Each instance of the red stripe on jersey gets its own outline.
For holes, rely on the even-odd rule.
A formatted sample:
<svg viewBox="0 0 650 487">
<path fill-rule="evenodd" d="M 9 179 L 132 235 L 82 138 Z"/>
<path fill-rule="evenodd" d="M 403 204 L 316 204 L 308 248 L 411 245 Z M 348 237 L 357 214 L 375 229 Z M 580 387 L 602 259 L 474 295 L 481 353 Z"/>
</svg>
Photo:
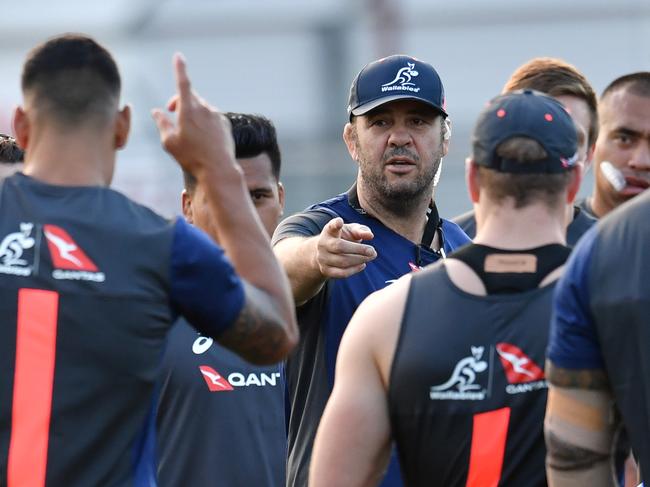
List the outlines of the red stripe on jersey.
<svg viewBox="0 0 650 487">
<path fill-rule="evenodd" d="M 498 487 L 502 470 L 510 413 L 510 408 L 506 407 L 498 410 L 477 414 L 473 418 L 473 427 L 469 470 L 466 487 Z"/>
<path fill-rule="evenodd" d="M 58 293 L 50 291 L 30 289 L 20 289 L 18 293 L 17 335 L 12 410 L 12 421 L 7 474 L 8 487 L 41 487 L 45 485 L 55 363 L 58 307 Z"/>
</svg>

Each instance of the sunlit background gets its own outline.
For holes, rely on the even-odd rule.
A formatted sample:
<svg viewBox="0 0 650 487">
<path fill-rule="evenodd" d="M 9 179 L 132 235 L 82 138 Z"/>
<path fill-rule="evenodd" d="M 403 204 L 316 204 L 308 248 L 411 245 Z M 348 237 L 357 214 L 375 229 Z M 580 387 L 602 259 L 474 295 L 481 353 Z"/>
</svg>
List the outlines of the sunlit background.
<svg viewBox="0 0 650 487">
<path fill-rule="evenodd" d="M 92 35 L 114 52 L 123 78 L 123 100 L 134 108 L 133 130 L 128 147 L 120 153 L 114 187 L 168 216 L 180 213 L 181 173 L 160 147 L 157 133 L 149 114 L 151 107 L 162 106 L 173 92 L 171 57 L 176 50 L 185 53 L 194 86 L 203 96 L 222 110 L 261 113 L 276 123 L 283 156 L 282 178 L 287 192 L 286 215 L 347 189 L 353 180 L 357 167 L 349 158 L 340 135 L 346 119 L 346 100 L 351 79 L 365 63 L 388 54 L 407 53 L 434 64 L 446 87 L 448 111 L 454 123 L 451 151 L 445 160 L 441 182 L 435 194 L 442 216 L 450 217 L 470 208 L 463 179 L 463 160 L 469 152 L 469 137 L 476 115 L 488 99 L 498 93 L 513 69 L 534 56 L 554 56 L 575 64 L 587 76 L 598 93 L 615 77 L 629 72 L 650 69 L 650 0 L 367 0 L 119 0 L 99 2 L 23 0 L 4 7 L 0 36 L 3 64 L 0 80 L 0 132 L 11 132 L 11 112 L 20 101 L 19 77 L 24 56 L 34 44 L 60 32 L 73 31 Z M 582 194 L 590 190 L 592 175 L 587 176 Z"/>
</svg>

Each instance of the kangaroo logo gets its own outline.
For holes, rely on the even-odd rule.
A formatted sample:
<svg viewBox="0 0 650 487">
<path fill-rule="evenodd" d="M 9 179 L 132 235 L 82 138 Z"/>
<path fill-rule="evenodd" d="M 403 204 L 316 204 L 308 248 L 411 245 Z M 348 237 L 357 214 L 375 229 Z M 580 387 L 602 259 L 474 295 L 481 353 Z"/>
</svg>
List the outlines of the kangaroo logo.
<svg viewBox="0 0 650 487">
<path fill-rule="evenodd" d="M 20 232 L 15 232 L 7 235 L 0 244 L 0 258 L 2 265 L 7 267 L 20 266 L 25 266 L 29 263 L 22 258 L 24 250 L 34 247 L 35 243 L 34 237 L 29 236 L 33 228 L 33 223 L 20 223 Z"/>
<path fill-rule="evenodd" d="M 471 346 L 471 355 L 462 359 L 457 363 L 451 376 L 445 383 L 436 386 L 432 386 L 430 390 L 430 399 L 437 399 L 476 400 L 481 400 L 485 398 L 485 391 L 481 385 L 475 383 L 477 374 L 486 371 L 488 367 L 488 363 L 482 359 L 485 348 L 482 346 L 477 347 Z"/>
<path fill-rule="evenodd" d="M 382 87 L 387 87 L 398 84 L 398 82 L 400 86 L 415 86 L 415 84 L 411 82 L 412 77 L 416 77 L 419 73 L 415 69 L 415 63 L 411 63 L 407 62 L 407 66 L 399 69 L 394 79 L 391 81 L 382 85 Z"/>
</svg>

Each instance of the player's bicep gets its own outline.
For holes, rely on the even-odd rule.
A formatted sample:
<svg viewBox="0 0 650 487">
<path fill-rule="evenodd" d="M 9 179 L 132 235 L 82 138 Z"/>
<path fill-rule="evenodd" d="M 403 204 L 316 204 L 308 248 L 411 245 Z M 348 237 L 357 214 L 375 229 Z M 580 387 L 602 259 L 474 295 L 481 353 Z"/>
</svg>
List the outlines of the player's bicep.
<svg viewBox="0 0 650 487">
<path fill-rule="evenodd" d="M 612 398 L 604 371 L 597 369 L 567 369 L 559 367 L 549 361 L 546 367 L 546 375 L 549 382 L 549 390 L 544 428 L 547 448 L 547 473 L 550 486 L 616 486 L 613 464 L 612 452 L 618 426 L 617 417 Z"/>
<path fill-rule="evenodd" d="M 274 299 L 268 293 L 255 287 L 244 281 L 244 303 L 237 317 L 231 325 L 222 332 L 218 338 L 219 343 L 232 350 L 251 362 L 263 364 L 277 362 L 285 355 L 286 343 L 286 330 L 283 325 L 281 315 L 276 307 Z"/>
</svg>

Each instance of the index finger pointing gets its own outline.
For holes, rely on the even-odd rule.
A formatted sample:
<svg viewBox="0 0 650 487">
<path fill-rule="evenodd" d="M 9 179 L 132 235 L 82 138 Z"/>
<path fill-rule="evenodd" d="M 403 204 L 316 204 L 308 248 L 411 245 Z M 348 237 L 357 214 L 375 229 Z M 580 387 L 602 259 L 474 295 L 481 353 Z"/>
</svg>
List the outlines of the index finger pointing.
<svg viewBox="0 0 650 487">
<path fill-rule="evenodd" d="M 187 74 L 186 62 L 182 54 L 176 53 L 174 56 L 174 67 L 177 87 L 180 103 L 188 102 L 191 95 L 191 86 L 189 78 Z"/>
</svg>

